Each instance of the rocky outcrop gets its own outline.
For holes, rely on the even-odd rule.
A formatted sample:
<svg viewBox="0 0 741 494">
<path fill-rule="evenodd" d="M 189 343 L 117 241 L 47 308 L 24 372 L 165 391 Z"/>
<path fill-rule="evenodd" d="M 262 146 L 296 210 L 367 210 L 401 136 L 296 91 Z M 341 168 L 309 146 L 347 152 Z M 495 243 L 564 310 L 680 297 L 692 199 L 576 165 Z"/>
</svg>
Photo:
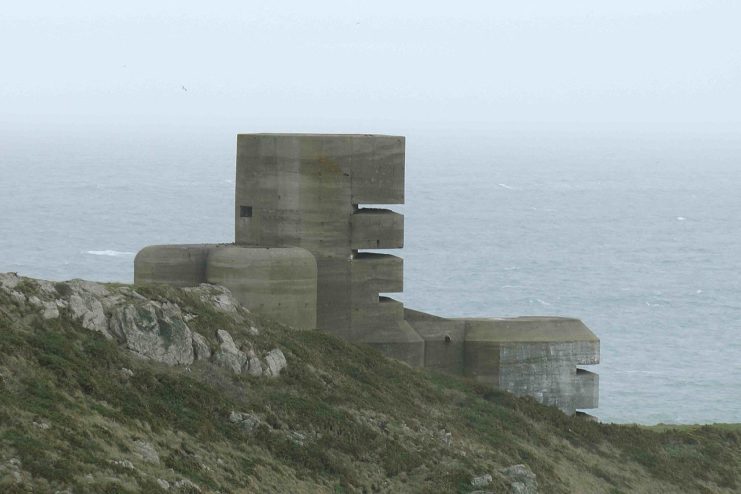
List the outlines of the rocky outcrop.
<svg viewBox="0 0 741 494">
<path fill-rule="evenodd" d="M 247 355 L 237 348 L 230 334 L 226 331 L 220 329 L 216 331 L 220 346 L 214 356 L 214 362 L 218 365 L 231 370 L 237 374 L 241 373 L 243 369 L 249 362 Z"/>
<path fill-rule="evenodd" d="M 511 494 L 538 494 L 538 485 L 535 474 L 530 469 L 527 465 L 521 464 L 517 464 L 506 468 L 500 471 L 503 477 L 507 480 L 511 487 Z"/>
<path fill-rule="evenodd" d="M 287 365 L 287 361 L 281 349 L 275 348 L 259 356 L 250 340 L 241 341 L 238 347 L 229 331 L 214 327 L 209 334 L 200 334 L 188 325 L 198 315 L 187 313 L 174 301 L 152 300 L 140 294 L 131 286 L 111 286 L 80 280 L 58 283 L 20 277 L 14 273 L 0 273 L 0 291 L 4 292 L 15 305 L 33 308 L 45 321 L 67 316 L 84 328 L 102 334 L 106 339 L 114 340 L 137 356 L 169 365 L 190 365 L 197 361 L 205 361 L 239 374 L 276 378 Z M 228 289 L 220 286 L 203 284 L 197 287 L 184 289 L 185 292 L 245 327 L 244 333 L 249 339 L 258 336 L 259 332 L 248 320 L 249 312 L 239 304 Z M 209 342 L 209 336 L 218 342 L 218 347 L 213 350 Z"/>
<path fill-rule="evenodd" d="M 161 304 L 153 301 L 148 301 L 140 305 L 130 304 L 118 307 L 113 311 L 110 321 L 110 331 L 116 339 L 137 355 L 170 365 L 190 365 L 194 360 L 194 347 L 192 333 L 190 329 L 183 319 L 182 313 L 179 307 L 170 303 Z"/>
</svg>

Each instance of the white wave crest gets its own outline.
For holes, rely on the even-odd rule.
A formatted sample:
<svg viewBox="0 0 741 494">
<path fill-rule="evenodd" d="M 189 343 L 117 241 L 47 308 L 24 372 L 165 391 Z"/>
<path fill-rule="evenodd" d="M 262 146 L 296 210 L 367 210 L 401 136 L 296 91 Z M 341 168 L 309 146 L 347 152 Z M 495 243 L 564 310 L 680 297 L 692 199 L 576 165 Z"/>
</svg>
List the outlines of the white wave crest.
<svg viewBox="0 0 741 494">
<path fill-rule="evenodd" d="M 132 252 L 117 251 L 115 250 L 103 250 L 99 251 L 92 250 L 84 252 L 91 255 L 101 256 L 122 257 L 134 256 L 136 254 Z"/>
</svg>

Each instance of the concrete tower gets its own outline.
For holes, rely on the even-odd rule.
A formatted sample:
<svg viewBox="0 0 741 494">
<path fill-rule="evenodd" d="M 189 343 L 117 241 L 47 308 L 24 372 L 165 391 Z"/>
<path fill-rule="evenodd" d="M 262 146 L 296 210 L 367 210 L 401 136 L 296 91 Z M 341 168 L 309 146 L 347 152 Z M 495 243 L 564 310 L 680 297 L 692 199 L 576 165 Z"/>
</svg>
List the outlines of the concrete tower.
<svg viewBox="0 0 741 494">
<path fill-rule="evenodd" d="M 397 249 L 403 247 L 404 227 L 403 216 L 388 209 L 368 208 L 363 205 L 403 204 L 404 200 L 404 137 L 372 135 L 247 134 L 238 136 L 235 208 L 235 237 L 238 245 L 268 247 L 300 247 L 314 254 L 317 265 L 317 326 L 351 341 L 368 343 L 415 366 L 422 366 L 424 359 L 424 341 L 405 321 L 402 303 L 378 294 L 400 292 L 403 288 L 403 260 L 397 256 L 369 252 L 365 249 Z"/>
</svg>

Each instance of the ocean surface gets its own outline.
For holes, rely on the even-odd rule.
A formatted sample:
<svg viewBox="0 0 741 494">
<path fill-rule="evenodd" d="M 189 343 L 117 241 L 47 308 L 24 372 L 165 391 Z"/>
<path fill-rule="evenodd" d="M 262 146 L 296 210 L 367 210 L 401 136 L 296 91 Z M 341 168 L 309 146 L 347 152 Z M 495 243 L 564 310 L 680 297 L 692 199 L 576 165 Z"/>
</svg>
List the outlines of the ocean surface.
<svg viewBox="0 0 741 494">
<path fill-rule="evenodd" d="M 393 253 L 405 257 L 405 292 L 399 297 L 406 305 L 441 315 L 463 316 L 569 315 L 581 318 L 601 339 L 603 361 L 594 368 L 600 375 L 600 408 L 592 412 L 603 421 L 647 423 L 741 422 L 741 135 L 702 133 L 548 132 L 519 130 L 465 135 L 407 132 L 406 205 L 392 208 L 406 214 L 405 249 Z M 78 278 L 132 282 L 134 255 L 142 246 L 161 243 L 233 241 L 235 132 L 111 132 L 96 128 L 88 131 L 0 132 L 0 270 L 55 280 Z"/>
</svg>

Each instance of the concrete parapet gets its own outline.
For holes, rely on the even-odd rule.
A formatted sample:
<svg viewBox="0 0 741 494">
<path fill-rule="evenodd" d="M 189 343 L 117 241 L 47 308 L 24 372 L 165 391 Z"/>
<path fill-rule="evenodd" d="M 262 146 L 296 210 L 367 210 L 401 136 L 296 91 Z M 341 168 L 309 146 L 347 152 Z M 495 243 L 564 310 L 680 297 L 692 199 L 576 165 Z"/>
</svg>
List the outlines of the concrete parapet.
<svg viewBox="0 0 741 494">
<path fill-rule="evenodd" d="M 209 253 L 219 244 L 186 244 L 182 245 L 155 245 L 146 247 L 137 253 L 134 262 L 134 284 L 160 283 L 178 287 L 185 287 L 196 286 L 206 281 L 206 264 Z"/>
<path fill-rule="evenodd" d="M 355 211 L 351 218 L 351 249 L 389 249 L 402 248 L 404 239 L 404 217 L 400 214 L 387 209 L 362 208 Z"/>
<path fill-rule="evenodd" d="M 312 329 L 316 327 L 317 289 L 317 266 L 313 255 L 305 249 L 297 248 L 261 248 L 233 246 L 214 249 L 208 257 L 206 276 L 208 283 L 223 285 L 231 290 L 236 299 L 249 309 L 299 329 Z"/>
</svg>

